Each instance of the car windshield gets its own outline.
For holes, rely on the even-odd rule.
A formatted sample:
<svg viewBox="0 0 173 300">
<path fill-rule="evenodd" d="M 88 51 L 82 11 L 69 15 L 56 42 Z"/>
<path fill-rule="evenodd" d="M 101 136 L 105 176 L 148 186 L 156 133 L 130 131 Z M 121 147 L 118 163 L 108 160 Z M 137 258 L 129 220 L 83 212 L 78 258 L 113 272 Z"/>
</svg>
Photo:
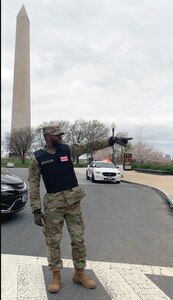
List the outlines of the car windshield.
<svg viewBox="0 0 173 300">
<path fill-rule="evenodd" d="M 115 168 L 116 166 L 111 162 L 95 162 L 95 166 L 99 168 Z"/>
</svg>

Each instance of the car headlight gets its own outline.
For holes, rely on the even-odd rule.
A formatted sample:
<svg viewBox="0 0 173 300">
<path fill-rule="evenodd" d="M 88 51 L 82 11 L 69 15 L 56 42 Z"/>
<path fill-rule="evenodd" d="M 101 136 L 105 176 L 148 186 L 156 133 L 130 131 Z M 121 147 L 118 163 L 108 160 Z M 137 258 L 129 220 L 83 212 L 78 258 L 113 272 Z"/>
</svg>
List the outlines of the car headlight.
<svg viewBox="0 0 173 300">
<path fill-rule="evenodd" d="M 9 191 L 13 191 L 15 189 L 9 185 L 5 184 L 1 184 L 1 192 Z"/>
<path fill-rule="evenodd" d="M 95 173 L 100 174 L 103 172 L 96 171 Z"/>
</svg>

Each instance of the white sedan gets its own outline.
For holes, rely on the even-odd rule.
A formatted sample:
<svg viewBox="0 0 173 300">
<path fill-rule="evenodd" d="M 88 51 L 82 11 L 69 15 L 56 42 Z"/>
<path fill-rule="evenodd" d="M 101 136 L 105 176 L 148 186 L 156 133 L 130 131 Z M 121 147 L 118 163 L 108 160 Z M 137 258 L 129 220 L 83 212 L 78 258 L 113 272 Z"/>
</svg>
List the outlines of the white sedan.
<svg viewBox="0 0 173 300">
<path fill-rule="evenodd" d="M 91 180 L 93 181 L 91 182 L 102 181 L 107 181 L 119 183 L 121 182 L 121 173 L 119 169 L 111 162 L 107 161 L 93 161 L 87 166 L 86 173 L 86 179 Z"/>
</svg>

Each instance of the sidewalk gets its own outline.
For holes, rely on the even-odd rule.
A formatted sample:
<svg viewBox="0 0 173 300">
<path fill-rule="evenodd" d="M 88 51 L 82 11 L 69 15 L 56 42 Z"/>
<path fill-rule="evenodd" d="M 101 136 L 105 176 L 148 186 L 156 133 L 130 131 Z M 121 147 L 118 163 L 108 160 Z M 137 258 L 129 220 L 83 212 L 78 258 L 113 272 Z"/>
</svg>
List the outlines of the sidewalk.
<svg viewBox="0 0 173 300">
<path fill-rule="evenodd" d="M 123 174 L 122 181 L 126 182 L 130 182 L 138 184 L 140 184 L 151 187 L 157 190 L 161 195 L 161 196 L 169 202 L 171 208 L 173 208 L 173 176 L 171 175 L 158 175 L 152 174 L 142 173 L 135 171 L 124 171 Z"/>
</svg>

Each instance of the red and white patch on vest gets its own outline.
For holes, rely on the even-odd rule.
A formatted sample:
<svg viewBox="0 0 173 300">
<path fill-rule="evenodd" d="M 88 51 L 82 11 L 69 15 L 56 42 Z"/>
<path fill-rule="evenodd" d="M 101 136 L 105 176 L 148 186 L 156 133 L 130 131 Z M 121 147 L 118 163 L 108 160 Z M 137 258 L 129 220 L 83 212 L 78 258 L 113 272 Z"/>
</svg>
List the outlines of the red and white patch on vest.
<svg viewBox="0 0 173 300">
<path fill-rule="evenodd" d="M 68 160 L 68 156 L 62 156 L 64 157 L 60 157 L 61 162 L 69 161 Z"/>
</svg>

